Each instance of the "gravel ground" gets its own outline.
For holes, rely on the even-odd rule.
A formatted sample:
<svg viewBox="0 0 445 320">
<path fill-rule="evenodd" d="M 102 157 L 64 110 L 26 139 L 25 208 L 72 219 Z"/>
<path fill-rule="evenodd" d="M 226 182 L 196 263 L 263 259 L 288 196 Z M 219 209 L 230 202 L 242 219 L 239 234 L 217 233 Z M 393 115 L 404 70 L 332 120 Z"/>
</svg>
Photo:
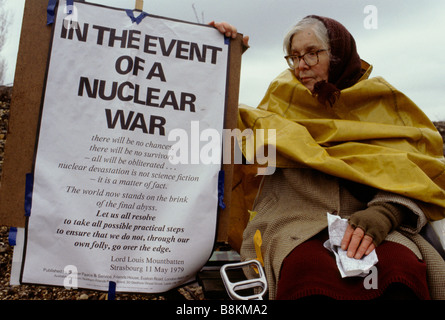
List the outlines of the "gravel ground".
<svg viewBox="0 0 445 320">
<path fill-rule="evenodd" d="M 0 86 L 0 178 L 1 176 L 4 150 L 6 138 L 9 116 L 9 107 L 11 98 L 12 88 L 10 87 Z"/>
</svg>

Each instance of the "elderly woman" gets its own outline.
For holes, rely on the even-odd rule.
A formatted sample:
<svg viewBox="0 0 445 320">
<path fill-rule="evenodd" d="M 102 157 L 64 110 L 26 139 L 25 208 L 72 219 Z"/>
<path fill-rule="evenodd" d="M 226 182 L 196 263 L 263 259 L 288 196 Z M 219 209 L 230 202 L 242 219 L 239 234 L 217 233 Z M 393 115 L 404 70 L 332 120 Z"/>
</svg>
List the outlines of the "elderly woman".
<svg viewBox="0 0 445 320">
<path fill-rule="evenodd" d="M 276 129 L 276 142 L 268 146 L 276 148 L 276 170 L 274 174 L 263 177 L 254 205 L 249 209 L 253 214 L 244 231 L 240 253 L 243 259 L 258 259 L 263 261 L 268 282 L 270 299 L 294 299 L 316 297 L 343 299 L 409 298 L 430 299 L 445 299 L 445 263 L 438 253 L 418 233 L 428 220 L 445 218 L 445 162 L 443 158 L 441 138 L 434 126 L 412 102 L 381 78 L 368 79 L 372 67 L 359 58 L 353 36 L 337 21 L 321 16 L 308 16 L 292 28 L 284 39 L 285 57 L 290 67 L 273 81 L 257 109 L 240 106 L 239 125 L 241 129 Z M 328 237 L 326 212 L 337 214 L 349 222 L 341 244 L 348 257 L 359 259 L 375 250 L 378 258 L 377 269 L 377 285 L 369 290 L 361 277 L 341 278 L 334 255 L 323 246 Z M 236 29 L 226 23 L 210 23 L 228 36 L 236 36 Z M 246 270 L 248 277 L 256 277 L 255 270 Z M 235 184 L 243 191 L 250 187 L 240 183 Z M 254 241 L 260 234 L 262 242 Z M 238 192 L 238 197 L 243 197 L 244 192 Z"/>
</svg>

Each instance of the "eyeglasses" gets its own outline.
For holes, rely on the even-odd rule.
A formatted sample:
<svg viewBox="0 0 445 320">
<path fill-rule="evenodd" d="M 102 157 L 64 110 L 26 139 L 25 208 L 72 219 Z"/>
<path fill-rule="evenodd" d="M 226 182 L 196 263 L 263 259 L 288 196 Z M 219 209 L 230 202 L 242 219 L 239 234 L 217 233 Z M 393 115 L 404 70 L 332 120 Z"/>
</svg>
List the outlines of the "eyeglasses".
<svg viewBox="0 0 445 320">
<path fill-rule="evenodd" d="M 321 52 L 328 51 L 327 49 L 323 49 L 315 51 L 309 52 L 308 52 L 300 56 L 298 55 L 288 55 L 284 57 L 286 60 L 290 68 L 295 68 L 299 63 L 302 58 L 306 64 L 310 67 L 312 67 L 318 64 L 319 62 L 319 55 L 317 55 Z"/>
</svg>

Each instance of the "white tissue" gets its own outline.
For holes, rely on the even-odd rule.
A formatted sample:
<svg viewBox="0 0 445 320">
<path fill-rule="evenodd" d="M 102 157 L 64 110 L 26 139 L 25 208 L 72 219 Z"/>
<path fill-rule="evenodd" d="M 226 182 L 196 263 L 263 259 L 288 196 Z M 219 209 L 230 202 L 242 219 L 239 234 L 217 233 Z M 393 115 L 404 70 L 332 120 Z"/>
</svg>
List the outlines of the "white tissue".
<svg viewBox="0 0 445 320">
<path fill-rule="evenodd" d="M 378 261 L 378 258 L 374 249 L 370 254 L 363 257 L 360 260 L 347 257 L 346 251 L 341 249 L 341 243 L 348 224 L 347 220 L 343 219 L 338 216 L 327 213 L 328 225 L 329 239 L 324 243 L 324 247 L 334 253 L 339 271 L 340 271 L 342 278 L 346 277 L 359 276 L 363 277 L 368 275 L 370 270 Z"/>
</svg>

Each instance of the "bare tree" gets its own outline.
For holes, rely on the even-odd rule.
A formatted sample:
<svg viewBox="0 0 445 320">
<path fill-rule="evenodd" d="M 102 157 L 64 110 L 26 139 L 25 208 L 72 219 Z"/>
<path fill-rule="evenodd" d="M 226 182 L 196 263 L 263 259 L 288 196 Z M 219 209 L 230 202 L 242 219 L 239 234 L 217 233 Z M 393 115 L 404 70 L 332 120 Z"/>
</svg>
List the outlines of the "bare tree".
<svg viewBox="0 0 445 320">
<path fill-rule="evenodd" d="M 194 2 L 192 5 L 193 10 L 195 14 L 196 19 L 198 23 L 204 24 L 204 12 L 201 12 L 201 22 L 198 16 L 198 15 Z"/>
<path fill-rule="evenodd" d="M 8 17 L 8 12 L 6 11 L 5 4 L 5 0 L 0 0 L 0 52 L 1 52 L 6 42 L 7 37 L 8 27 L 10 23 Z M 5 72 L 7 67 L 6 62 L 3 57 L 0 56 L 0 84 L 4 82 Z"/>
</svg>

